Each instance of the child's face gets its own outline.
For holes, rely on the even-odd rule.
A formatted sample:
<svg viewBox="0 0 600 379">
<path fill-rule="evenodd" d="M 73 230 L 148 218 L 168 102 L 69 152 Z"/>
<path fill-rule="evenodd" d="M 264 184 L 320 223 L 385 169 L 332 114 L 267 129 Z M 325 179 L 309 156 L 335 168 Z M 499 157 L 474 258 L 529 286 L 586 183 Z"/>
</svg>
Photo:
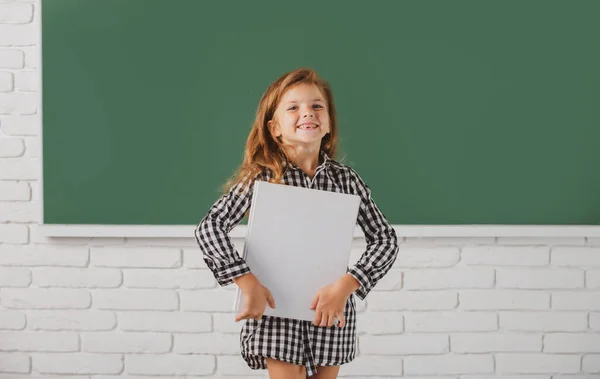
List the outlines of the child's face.
<svg viewBox="0 0 600 379">
<path fill-rule="evenodd" d="M 285 92 L 275 112 L 273 119 L 267 123 L 271 132 L 274 137 L 280 137 L 284 145 L 294 147 L 301 146 L 313 149 L 319 149 L 321 140 L 326 134 L 330 132 L 330 119 L 327 107 L 326 99 L 317 87 L 313 85 L 303 84 L 298 84 Z"/>
</svg>

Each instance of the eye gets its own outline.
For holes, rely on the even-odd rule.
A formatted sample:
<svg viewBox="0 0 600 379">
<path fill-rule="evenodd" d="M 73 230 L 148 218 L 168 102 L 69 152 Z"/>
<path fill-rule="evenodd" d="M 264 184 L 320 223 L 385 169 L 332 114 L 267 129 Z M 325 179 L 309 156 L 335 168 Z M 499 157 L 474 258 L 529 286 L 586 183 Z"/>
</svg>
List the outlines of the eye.
<svg viewBox="0 0 600 379">
<path fill-rule="evenodd" d="M 319 104 L 315 104 L 315 107 L 320 108 L 325 108 L 323 106 Z"/>
<path fill-rule="evenodd" d="M 293 105 L 295 106 L 291 106 L 287 109 L 289 110 L 293 110 L 297 108 L 297 106 Z"/>
</svg>

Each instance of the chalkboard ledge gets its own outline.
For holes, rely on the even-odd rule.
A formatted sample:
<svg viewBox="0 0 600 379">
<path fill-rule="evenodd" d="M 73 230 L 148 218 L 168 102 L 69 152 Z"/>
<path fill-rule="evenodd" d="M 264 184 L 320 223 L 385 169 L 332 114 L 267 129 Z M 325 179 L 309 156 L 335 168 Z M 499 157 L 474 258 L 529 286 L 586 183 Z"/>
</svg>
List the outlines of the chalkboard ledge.
<svg viewBox="0 0 600 379">
<path fill-rule="evenodd" d="M 600 225 L 393 225 L 399 237 L 532 237 L 600 237 Z M 51 224 L 39 224 L 39 230 L 42 236 L 49 237 L 108 237 L 181 238 L 193 238 L 195 225 L 73 225 Z M 246 225 L 239 225 L 230 232 L 230 238 L 244 238 L 246 234 Z M 365 238 L 362 232 L 358 226 L 354 233 L 355 238 Z"/>
</svg>

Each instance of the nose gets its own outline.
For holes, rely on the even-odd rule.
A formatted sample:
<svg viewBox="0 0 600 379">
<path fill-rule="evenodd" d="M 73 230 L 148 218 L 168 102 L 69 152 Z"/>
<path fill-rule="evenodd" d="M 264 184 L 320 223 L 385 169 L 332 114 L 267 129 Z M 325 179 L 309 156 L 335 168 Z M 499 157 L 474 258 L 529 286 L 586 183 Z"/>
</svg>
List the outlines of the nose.
<svg viewBox="0 0 600 379">
<path fill-rule="evenodd" d="M 312 117 L 314 117 L 314 113 L 313 109 L 309 107 L 304 111 L 303 118 Z"/>
</svg>

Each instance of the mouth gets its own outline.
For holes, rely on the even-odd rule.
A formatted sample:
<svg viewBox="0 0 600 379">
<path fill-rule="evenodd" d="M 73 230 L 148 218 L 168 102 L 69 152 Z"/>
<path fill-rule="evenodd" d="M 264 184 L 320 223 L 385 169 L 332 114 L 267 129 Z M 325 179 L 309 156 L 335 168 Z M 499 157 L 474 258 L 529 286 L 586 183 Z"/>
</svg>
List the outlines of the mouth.
<svg viewBox="0 0 600 379">
<path fill-rule="evenodd" d="M 314 123 L 306 123 L 298 126 L 298 129 L 305 130 L 309 130 L 318 128 L 319 125 L 318 125 Z"/>
</svg>

